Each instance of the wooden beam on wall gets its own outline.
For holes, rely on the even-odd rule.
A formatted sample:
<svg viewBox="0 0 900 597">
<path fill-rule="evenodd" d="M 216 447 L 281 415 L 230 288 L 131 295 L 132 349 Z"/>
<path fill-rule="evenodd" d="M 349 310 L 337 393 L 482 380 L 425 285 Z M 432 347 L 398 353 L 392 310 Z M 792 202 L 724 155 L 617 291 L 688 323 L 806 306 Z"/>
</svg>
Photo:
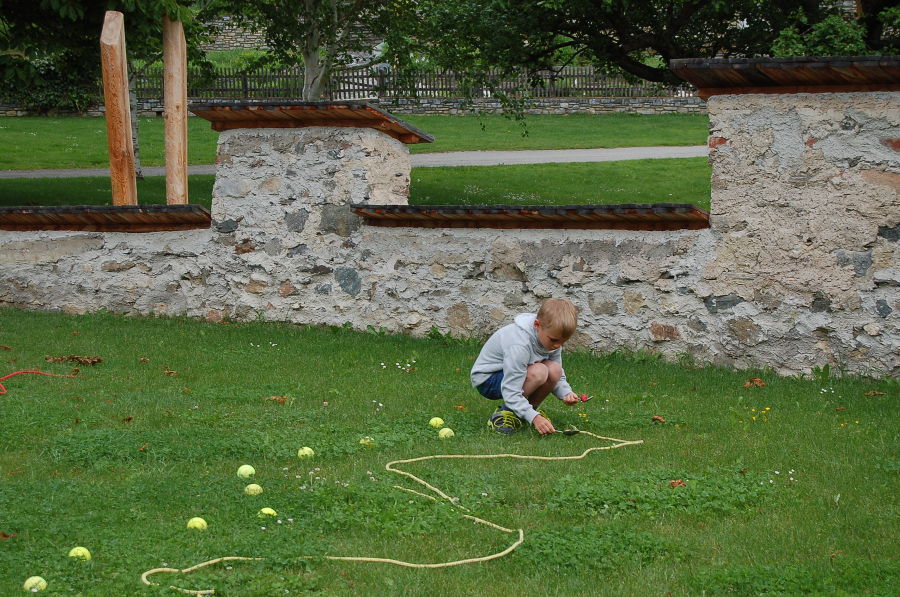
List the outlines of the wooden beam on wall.
<svg viewBox="0 0 900 597">
<path fill-rule="evenodd" d="M 187 72 L 186 45 L 183 27 L 181 21 L 173 21 L 166 14 L 163 19 L 164 100 L 165 157 L 166 173 L 166 196 L 167 204 L 188 204 L 187 151 Z"/>
<path fill-rule="evenodd" d="M 137 205 L 137 197 L 135 165 L 132 141 L 130 109 L 128 87 L 127 58 L 124 25 L 124 14 L 116 11 L 106 11 L 100 41 L 108 142 L 112 196 L 113 205 Z"/>
</svg>

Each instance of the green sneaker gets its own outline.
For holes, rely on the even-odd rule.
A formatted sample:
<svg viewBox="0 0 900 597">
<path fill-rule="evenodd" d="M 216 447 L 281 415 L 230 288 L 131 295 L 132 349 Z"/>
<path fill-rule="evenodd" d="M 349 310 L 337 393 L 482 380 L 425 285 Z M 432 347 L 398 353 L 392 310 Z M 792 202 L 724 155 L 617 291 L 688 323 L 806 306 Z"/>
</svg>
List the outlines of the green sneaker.
<svg viewBox="0 0 900 597">
<path fill-rule="evenodd" d="M 522 427 L 522 420 L 517 417 L 511 410 L 502 407 L 498 407 L 496 411 L 492 413 L 488 421 L 488 427 L 494 431 L 504 434 L 512 434 Z"/>
</svg>

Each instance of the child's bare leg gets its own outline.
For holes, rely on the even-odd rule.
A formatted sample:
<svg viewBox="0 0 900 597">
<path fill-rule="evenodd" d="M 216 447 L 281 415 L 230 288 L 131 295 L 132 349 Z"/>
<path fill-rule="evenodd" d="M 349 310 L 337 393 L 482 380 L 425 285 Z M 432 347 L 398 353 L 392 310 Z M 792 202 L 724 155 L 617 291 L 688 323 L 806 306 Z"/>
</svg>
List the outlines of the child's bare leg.
<svg viewBox="0 0 900 597">
<path fill-rule="evenodd" d="M 523 385 L 523 393 L 534 408 L 538 407 L 557 384 L 562 374 L 562 370 L 559 364 L 554 361 L 544 361 L 527 366 L 526 379 Z"/>
</svg>

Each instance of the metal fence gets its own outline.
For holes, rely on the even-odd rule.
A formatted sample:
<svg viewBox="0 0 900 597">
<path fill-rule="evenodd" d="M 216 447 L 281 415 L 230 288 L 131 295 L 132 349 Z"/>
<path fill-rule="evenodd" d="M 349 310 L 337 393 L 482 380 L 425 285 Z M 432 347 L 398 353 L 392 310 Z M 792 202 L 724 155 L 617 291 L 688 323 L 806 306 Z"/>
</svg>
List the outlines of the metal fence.
<svg viewBox="0 0 900 597">
<path fill-rule="evenodd" d="M 549 97 L 682 97 L 694 95 L 691 86 L 675 87 L 647 82 L 635 83 L 620 77 L 610 77 L 590 67 L 567 66 L 551 71 L 542 71 L 513 78 L 505 77 L 498 71 L 487 74 L 494 87 L 514 96 Z M 466 75 L 450 71 L 424 70 L 402 73 L 375 68 L 361 68 L 342 71 L 333 75 L 330 84 L 330 99 L 341 100 L 372 98 L 457 98 L 465 96 L 467 89 L 473 97 L 490 97 L 493 92 L 486 87 L 472 88 Z M 189 70 L 188 95 L 193 99 L 296 99 L 302 96 L 303 78 L 302 68 L 294 68 L 275 71 L 263 68 L 246 71 L 236 68 L 221 68 L 214 71 L 212 77 L 203 77 L 199 70 Z M 162 69 L 149 69 L 135 79 L 135 92 L 139 98 L 162 98 Z"/>
</svg>

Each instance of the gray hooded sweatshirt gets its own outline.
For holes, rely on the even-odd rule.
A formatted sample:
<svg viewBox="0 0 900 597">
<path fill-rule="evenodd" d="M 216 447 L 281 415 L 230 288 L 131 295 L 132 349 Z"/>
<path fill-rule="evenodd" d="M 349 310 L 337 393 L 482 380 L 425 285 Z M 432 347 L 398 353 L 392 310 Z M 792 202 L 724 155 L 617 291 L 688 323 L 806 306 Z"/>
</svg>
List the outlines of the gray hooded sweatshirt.
<svg viewBox="0 0 900 597">
<path fill-rule="evenodd" d="M 524 313 L 515 317 L 514 322 L 499 329 L 487 340 L 473 366 L 471 372 L 471 382 L 474 388 L 483 383 L 495 372 L 503 371 L 504 375 L 501 390 L 505 407 L 530 424 L 538 413 L 523 395 L 523 387 L 527 367 L 534 363 L 546 360 L 557 361 L 562 367 L 561 348 L 551 351 L 546 350 L 539 341 L 534 326 L 536 315 L 532 313 Z M 552 392 L 555 396 L 560 399 L 572 392 L 564 372 Z"/>
</svg>

